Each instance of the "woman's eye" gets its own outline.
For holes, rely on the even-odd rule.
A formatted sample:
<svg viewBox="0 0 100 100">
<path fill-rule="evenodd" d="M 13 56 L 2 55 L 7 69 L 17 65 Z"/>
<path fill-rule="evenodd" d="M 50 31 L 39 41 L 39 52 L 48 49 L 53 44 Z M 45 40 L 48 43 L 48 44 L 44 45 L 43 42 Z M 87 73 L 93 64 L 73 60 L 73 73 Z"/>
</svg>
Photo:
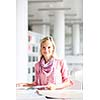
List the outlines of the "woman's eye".
<svg viewBox="0 0 100 100">
<path fill-rule="evenodd" d="M 45 47 L 41 47 L 44 49 L 45 49 Z"/>
<path fill-rule="evenodd" d="M 50 47 L 47 48 L 50 49 Z"/>
</svg>

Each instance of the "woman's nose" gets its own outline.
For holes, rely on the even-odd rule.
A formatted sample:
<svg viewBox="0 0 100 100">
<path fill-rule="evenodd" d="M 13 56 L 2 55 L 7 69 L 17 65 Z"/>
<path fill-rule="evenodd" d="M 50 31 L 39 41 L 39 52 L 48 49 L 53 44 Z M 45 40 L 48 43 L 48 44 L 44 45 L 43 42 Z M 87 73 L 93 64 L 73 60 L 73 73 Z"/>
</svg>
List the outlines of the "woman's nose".
<svg viewBox="0 0 100 100">
<path fill-rule="evenodd" d="M 48 48 L 45 48 L 46 52 L 48 52 Z"/>
</svg>

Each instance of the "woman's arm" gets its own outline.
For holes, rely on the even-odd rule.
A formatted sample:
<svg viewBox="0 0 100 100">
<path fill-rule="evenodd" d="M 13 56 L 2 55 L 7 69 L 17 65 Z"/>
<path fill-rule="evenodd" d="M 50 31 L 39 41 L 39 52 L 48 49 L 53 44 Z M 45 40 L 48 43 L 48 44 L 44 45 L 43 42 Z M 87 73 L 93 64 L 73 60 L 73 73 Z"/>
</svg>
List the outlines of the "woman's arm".
<svg viewBox="0 0 100 100">
<path fill-rule="evenodd" d="M 70 80 L 66 80 L 61 84 L 51 84 L 51 83 L 47 85 L 47 88 L 50 90 L 55 90 L 64 89 L 65 88 L 73 85 L 73 82 Z"/>
<path fill-rule="evenodd" d="M 25 87 L 29 87 L 36 86 L 36 83 L 34 82 L 30 83 L 18 83 L 17 82 L 16 87 L 22 87 L 20 86 Z"/>
<path fill-rule="evenodd" d="M 68 79 L 68 80 L 65 81 L 61 84 L 56 85 L 56 89 L 62 89 L 73 85 L 73 82 L 72 81 Z"/>
<path fill-rule="evenodd" d="M 51 84 L 51 83 L 47 85 L 48 89 L 52 90 L 55 89 L 62 89 L 73 85 L 73 82 L 69 79 L 68 75 L 69 77 L 68 73 L 68 69 L 66 64 L 64 60 L 60 60 L 60 65 L 61 69 L 60 73 L 61 71 L 62 83 L 60 84 Z"/>
</svg>

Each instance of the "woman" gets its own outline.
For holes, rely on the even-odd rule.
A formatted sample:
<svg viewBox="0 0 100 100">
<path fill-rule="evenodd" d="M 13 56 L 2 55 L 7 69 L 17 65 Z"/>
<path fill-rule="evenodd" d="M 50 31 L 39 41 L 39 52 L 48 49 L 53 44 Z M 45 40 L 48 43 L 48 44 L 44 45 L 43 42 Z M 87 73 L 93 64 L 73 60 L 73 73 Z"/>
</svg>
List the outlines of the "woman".
<svg viewBox="0 0 100 100">
<path fill-rule="evenodd" d="M 62 89 L 66 87 L 70 86 L 74 83 L 73 82 L 69 80 L 68 75 L 68 71 L 66 65 L 62 59 L 57 59 L 56 55 L 55 54 L 56 49 L 55 44 L 53 38 L 49 36 L 50 37 L 46 37 L 41 40 L 40 47 L 40 52 L 41 54 L 39 62 L 38 61 L 35 65 L 35 81 L 33 83 L 29 84 L 27 83 L 22 85 L 25 86 L 35 86 L 39 85 L 39 86 L 41 85 L 46 86 L 46 89 L 51 89 L 49 90 L 58 89 Z"/>
</svg>

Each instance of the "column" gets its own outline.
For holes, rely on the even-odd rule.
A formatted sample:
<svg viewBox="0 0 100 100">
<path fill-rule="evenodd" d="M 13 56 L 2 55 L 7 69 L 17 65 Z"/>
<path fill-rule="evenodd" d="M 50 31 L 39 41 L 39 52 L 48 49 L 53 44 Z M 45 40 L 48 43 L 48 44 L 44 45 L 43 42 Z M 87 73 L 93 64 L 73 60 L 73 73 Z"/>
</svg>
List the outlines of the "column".
<svg viewBox="0 0 100 100">
<path fill-rule="evenodd" d="M 65 52 L 66 56 L 72 54 L 72 29 L 71 25 L 68 25 L 68 24 L 64 27 L 66 28 L 65 33 L 66 31 L 65 35 L 66 33 L 65 37 L 66 35 L 65 40 Z"/>
<path fill-rule="evenodd" d="M 17 15 L 16 18 L 17 16 L 16 24 L 17 24 L 16 28 L 17 26 L 16 31 L 16 44 L 17 42 L 16 47 L 17 51 L 16 56 L 16 61 L 17 59 L 16 64 L 16 82 L 26 82 L 27 80 L 27 72 L 28 72 L 27 70 L 28 66 L 27 68 L 28 60 L 27 52 L 28 44 L 28 30 L 27 32 L 28 28 L 28 24 L 27 20 L 28 22 L 27 15 L 27 2 L 29 1 L 25 0 L 17 0 Z"/>
<path fill-rule="evenodd" d="M 42 26 L 42 31 L 43 35 L 48 36 L 50 35 L 50 27 L 48 23 L 49 21 L 48 14 L 49 13 L 44 11 L 42 12 L 43 22 L 44 24 Z"/>
<path fill-rule="evenodd" d="M 48 36 L 50 35 L 50 29 L 49 25 L 44 24 L 43 26 L 42 24 L 43 31 L 43 35 Z"/>
<path fill-rule="evenodd" d="M 55 41 L 57 54 L 59 58 L 64 58 L 65 56 L 65 22 L 64 15 L 64 11 L 55 11 L 54 25 L 54 39 Z"/>
<path fill-rule="evenodd" d="M 79 24 L 73 24 L 72 28 L 73 26 L 73 34 L 72 32 L 73 36 L 73 40 L 71 41 L 73 41 L 72 46 L 73 44 L 73 54 L 76 55 L 80 54 L 80 28 Z"/>
</svg>

